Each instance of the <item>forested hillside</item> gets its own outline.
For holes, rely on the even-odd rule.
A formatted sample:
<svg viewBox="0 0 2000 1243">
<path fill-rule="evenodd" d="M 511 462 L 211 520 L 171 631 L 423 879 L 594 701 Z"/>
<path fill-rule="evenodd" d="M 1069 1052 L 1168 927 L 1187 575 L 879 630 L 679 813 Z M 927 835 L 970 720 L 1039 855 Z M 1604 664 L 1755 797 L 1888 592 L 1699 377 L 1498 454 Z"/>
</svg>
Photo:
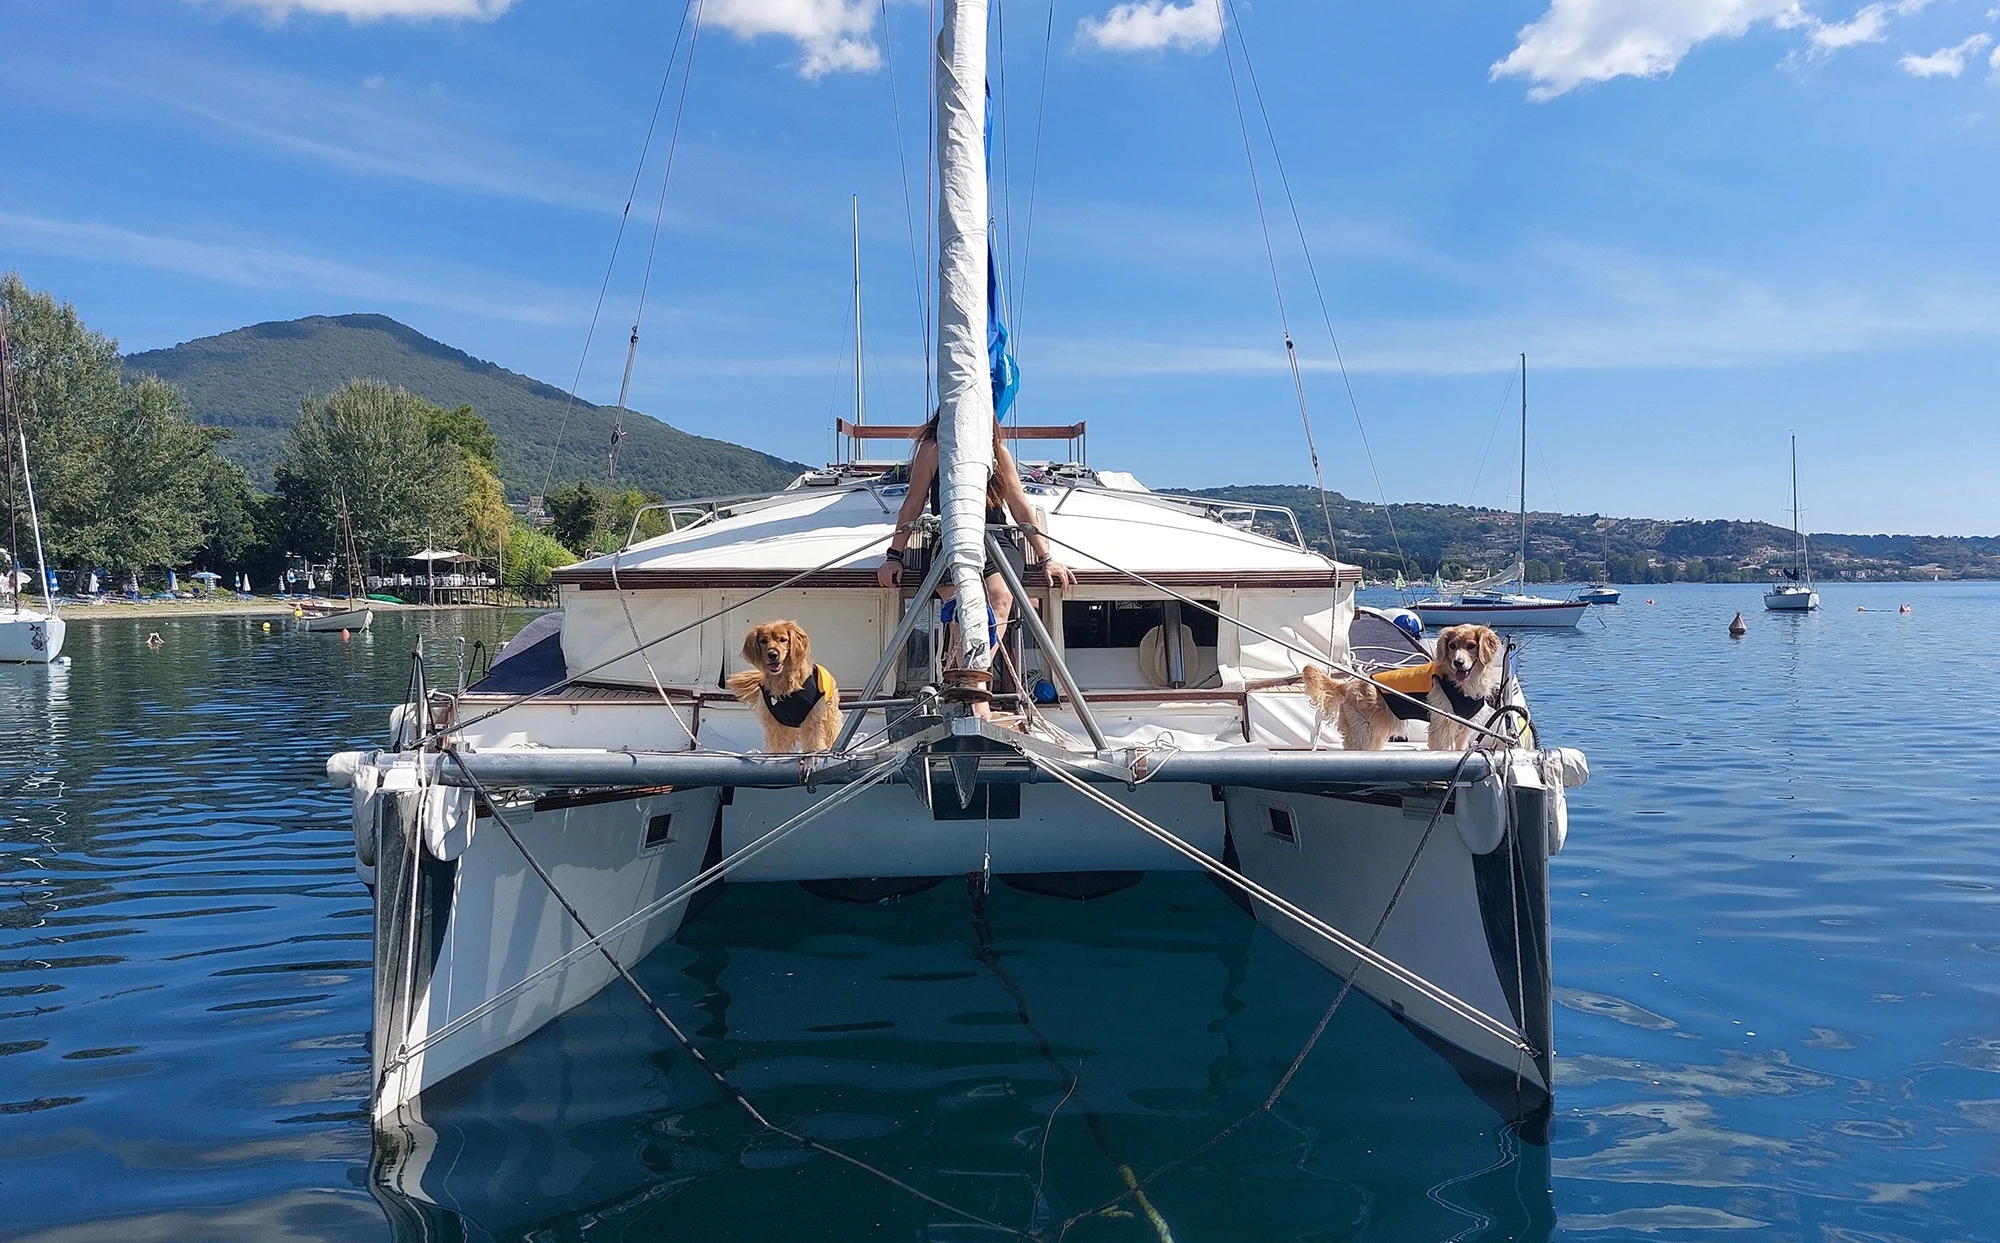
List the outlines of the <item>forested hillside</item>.
<svg viewBox="0 0 2000 1243">
<path fill-rule="evenodd" d="M 197 421 L 231 430 L 217 449 L 245 468 L 255 486 L 268 490 L 304 397 L 329 395 L 352 379 L 374 380 L 402 388 L 445 408 L 469 403 L 497 435 L 502 479 L 512 500 L 575 480 L 603 482 L 614 410 L 578 400 L 573 406 L 565 392 L 437 342 L 384 315 L 358 314 L 265 323 L 124 358 L 129 372 L 157 375 L 182 389 Z M 752 491 L 784 485 L 804 467 L 727 442 L 690 435 L 643 414 L 628 413 L 619 460 L 619 482 L 670 498 Z M 549 463 L 560 433 L 553 473 Z"/>
<path fill-rule="evenodd" d="M 1667 581 L 1762 581 L 1790 560 L 1791 531 L 1764 522 L 1729 520 L 1683 521 L 1542 513 L 1529 514 L 1529 577 L 1535 581 L 1599 579 L 1631 583 Z M 1472 577 L 1510 567 L 1517 553 L 1518 527 L 1515 513 L 1455 505 L 1363 503 L 1332 492 L 1328 497 L 1338 557 L 1366 568 L 1372 577 L 1428 577 L 1441 570 L 1447 579 Z M 1814 534 L 1808 538 L 1816 576 L 1831 579 L 2000 577 L 2000 538 Z M 1308 486 L 1232 486 L 1195 491 L 1191 495 L 1287 506 L 1294 511 L 1308 540 L 1324 543 L 1326 531 L 1316 491 Z"/>
</svg>

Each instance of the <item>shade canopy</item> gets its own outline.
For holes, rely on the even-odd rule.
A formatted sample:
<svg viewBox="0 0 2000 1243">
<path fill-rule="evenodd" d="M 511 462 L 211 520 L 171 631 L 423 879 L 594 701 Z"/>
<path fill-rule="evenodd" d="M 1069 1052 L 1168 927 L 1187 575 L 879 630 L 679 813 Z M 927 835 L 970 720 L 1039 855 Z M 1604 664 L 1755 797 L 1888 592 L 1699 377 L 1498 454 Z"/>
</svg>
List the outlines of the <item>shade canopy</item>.
<svg viewBox="0 0 2000 1243">
<path fill-rule="evenodd" d="M 197 579 L 211 581 L 219 581 L 221 576 L 214 572 L 204 570 L 191 574 L 190 577 Z"/>
<path fill-rule="evenodd" d="M 440 550 L 426 549 L 410 555 L 405 559 L 413 561 L 427 562 L 468 563 L 478 561 L 476 557 L 453 550 Z"/>
</svg>

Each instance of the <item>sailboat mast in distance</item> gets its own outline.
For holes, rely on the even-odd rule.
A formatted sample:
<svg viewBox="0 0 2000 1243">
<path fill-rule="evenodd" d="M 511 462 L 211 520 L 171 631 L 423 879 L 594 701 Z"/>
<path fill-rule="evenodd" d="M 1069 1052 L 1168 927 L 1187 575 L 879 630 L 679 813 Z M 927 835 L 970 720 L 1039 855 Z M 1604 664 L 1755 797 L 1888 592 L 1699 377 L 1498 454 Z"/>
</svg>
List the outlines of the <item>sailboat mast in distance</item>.
<svg viewBox="0 0 2000 1243">
<path fill-rule="evenodd" d="M 1519 524 L 1519 585 L 1525 593 L 1525 570 L 1527 539 L 1527 526 L 1525 500 L 1527 419 L 1527 378 L 1525 352 L 1520 355 L 1521 399 L 1521 444 Z"/>
</svg>

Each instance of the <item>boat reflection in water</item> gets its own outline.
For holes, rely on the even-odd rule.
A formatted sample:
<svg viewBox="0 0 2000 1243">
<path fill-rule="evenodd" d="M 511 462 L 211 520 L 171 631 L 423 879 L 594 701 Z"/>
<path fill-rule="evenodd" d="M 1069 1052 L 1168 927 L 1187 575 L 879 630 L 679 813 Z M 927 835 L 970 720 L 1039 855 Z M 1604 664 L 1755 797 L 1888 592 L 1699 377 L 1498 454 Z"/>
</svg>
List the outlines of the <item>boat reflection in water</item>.
<svg viewBox="0 0 2000 1243">
<path fill-rule="evenodd" d="M 1160 874 L 1087 904 L 953 876 L 920 894 L 873 906 L 825 900 L 788 885 L 734 885 L 637 969 L 662 1007 L 772 1121 L 867 1161 L 928 1195 L 1026 1234 L 1055 1238 L 1070 1219 L 1098 1208 L 1159 1167 L 1185 1157 L 1263 1103 L 1310 1038 L 1341 982 L 1242 913 L 1202 877 Z M 378 1126 L 373 1186 L 401 1238 L 572 1237 L 607 1229 L 620 1238 L 767 1238 L 1004 1237 L 756 1127 L 624 988 L 606 990 L 522 1043 L 428 1091 Z M 1552 1228 L 1545 1098 L 1517 1117 L 1511 1085 L 1488 1064 L 1437 1056 L 1441 1047 L 1354 990 L 1273 1110 L 1145 1185 L 1145 1201 L 1073 1222 L 1075 1238 L 1292 1238 L 1329 1231 L 1352 1238 L 1545 1238 Z"/>
</svg>

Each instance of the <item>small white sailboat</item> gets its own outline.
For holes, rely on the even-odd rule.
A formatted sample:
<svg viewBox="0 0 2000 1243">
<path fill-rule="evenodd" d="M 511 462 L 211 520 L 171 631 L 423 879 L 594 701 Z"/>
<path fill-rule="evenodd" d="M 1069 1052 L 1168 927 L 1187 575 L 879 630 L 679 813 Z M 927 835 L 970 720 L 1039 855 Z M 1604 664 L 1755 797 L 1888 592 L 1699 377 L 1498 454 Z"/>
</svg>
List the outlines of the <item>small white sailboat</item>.
<svg viewBox="0 0 2000 1243">
<path fill-rule="evenodd" d="M 58 613 L 50 586 L 28 460 L 28 448 L 7 340 L 4 315 L 0 313 L 0 412 L 0 439 L 4 439 L 10 539 L 6 554 L 7 573 L 0 580 L 0 662 L 50 664 L 59 660 L 66 635 L 66 622 Z M 34 543 L 35 581 L 40 584 L 41 609 L 26 604 L 28 580 L 17 552 L 20 510 L 25 509 Z"/>
<path fill-rule="evenodd" d="M 300 610 L 300 629 L 311 632 L 361 632 L 371 629 L 374 613 L 370 607 L 355 608 L 355 589 L 359 575 L 358 551 L 355 547 L 344 496 L 341 502 L 344 555 L 347 561 L 347 609 L 333 610 L 324 608 Z M 309 567 L 309 584 L 312 575 Z"/>
<path fill-rule="evenodd" d="M 1525 354 L 1521 355 L 1521 492 L 1519 518 L 1519 556 L 1510 576 L 1516 584 L 1513 593 L 1490 590 L 1496 579 L 1462 590 L 1455 599 L 1438 598 L 1410 605 L 1427 626 L 1440 627 L 1461 624 L 1475 624 L 1498 628 L 1558 628 L 1575 626 L 1592 602 L 1584 599 L 1556 600 L 1525 593 L 1525 575 L 1527 544 L 1527 521 L 1525 499 L 1527 415 L 1527 379 Z"/>
<path fill-rule="evenodd" d="M 1807 543 L 1801 524 L 1798 497 L 1796 439 L 1794 434 L 1791 439 L 1793 535 L 1793 566 L 1784 571 L 1787 581 L 1773 585 L 1763 596 L 1766 610 L 1802 612 L 1819 608 L 1820 599 L 1812 584 Z"/>
</svg>

